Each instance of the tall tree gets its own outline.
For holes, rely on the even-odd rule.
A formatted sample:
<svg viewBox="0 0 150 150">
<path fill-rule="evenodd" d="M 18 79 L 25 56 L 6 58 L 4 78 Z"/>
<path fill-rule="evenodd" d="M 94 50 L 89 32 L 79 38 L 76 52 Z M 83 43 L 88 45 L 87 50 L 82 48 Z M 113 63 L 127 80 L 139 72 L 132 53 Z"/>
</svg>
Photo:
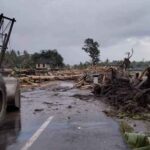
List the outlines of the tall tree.
<svg viewBox="0 0 150 150">
<path fill-rule="evenodd" d="M 100 50 L 98 49 L 99 45 L 98 42 L 95 41 L 91 38 L 89 38 L 85 40 L 84 43 L 84 47 L 82 49 L 87 53 L 88 53 L 92 60 L 92 64 L 94 65 L 98 63 L 99 61 Z"/>
<path fill-rule="evenodd" d="M 33 63 L 31 57 L 31 56 L 26 49 L 25 51 L 24 49 L 23 54 L 24 55 L 20 56 L 21 62 L 21 67 L 24 68 L 32 68 L 33 67 Z"/>
</svg>

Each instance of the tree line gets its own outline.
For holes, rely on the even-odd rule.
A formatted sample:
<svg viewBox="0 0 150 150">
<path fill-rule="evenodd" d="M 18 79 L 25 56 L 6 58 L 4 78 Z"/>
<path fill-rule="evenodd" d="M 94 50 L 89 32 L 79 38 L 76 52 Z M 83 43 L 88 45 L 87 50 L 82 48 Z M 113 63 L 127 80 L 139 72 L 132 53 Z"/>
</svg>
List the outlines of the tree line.
<svg viewBox="0 0 150 150">
<path fill-rule="evenodd" d="M 89 62 L 82 63 L 78 64 L 71 66 L 68 64 L 66 65 L 65 66 L 63 57 L 58 52 L 56 49 L 52 50 L 41 50 L 40 52 L 36 52 L 32 54 L 29 54 L 28 51 L 24 50 L 22 54 L 20 51 L 11 50 L 6 52 L 5 57 L 3 64 L 4 67 L 12 68 L 16 67 L 17 68 L 35 68 L 35 65 L 41 61 L 46 60 L 46 62 L 50 63 L 50 66 L 54 68 L 57 67 L 61 67 L 72 68 L 70 67 L 77 68 L 87 68 L 87 67 L 92 65 L 105 66 L 118 66 L 123 63 L 124 60 L 115 60 L 111 61 L 108 59 L 107 59 L 104 61 L 100 61 L 100 53 L 99 46 L 100 46 L 98 42 L 91 38 L 86 38 L 88 39 L 85 39 L 82 49 L 84 51 L 88 54 L 91 59 L 91 61 Z M 133 61 L 131 62 L 130 63 L 130 68 L 141 69 L 148 67 L 150 65 L 150 61 Z M 130 51 L 126 54 L 130 55 Z M 133 51 L 132 49 L 132 53 L 133 55 Z"/>
<path fill-rule="evenodd" d="M 27 50 L 24 50 L 22 54 L 20 51 L 10 50 L 11 51 L 6 51 L 4 60 L 3 65 L 3 67 L 8 68 L 35 68 L 36 64 L 42 62 L 40 63 L 45 62 L 49 63 L 51 67 L 55 68 L 56 67 L 66 67 L 66 68 L 70 65 L 66 65 L 65 66 L 63 57 L 55 49 L 53 50 L 41 50 L 40 52 L 36 52 L 32 54 L 29 54 Z M 100 51 L 98 48 L 99 46 L 98 42 L 97 42 L 90 38 L 87 38 L 84 42 L 84 46 L 81 48 L 87 53 L 88 53 L 91 58 L 91 63 L 92 65 L 96 65 L 99 61 L 99 57 Z M 90 64 L 89 62 L 88 64 Z"/>
<path fill-rule="evenodd" d="M 5 59 L 4 57 L 3 67 L 10 68 L 35 68 L 36 63 L 40 63 L 38 62 L 45 60 L 48 62 L 46 63 L 50 63 L 51 67 L 62 67 L 64 66 L 63 57 L 56 51 L 58 50 L 41 50 L 40 52 L 32 53 L 34 54 L 29 54 L 27 50 L 24 50 L 22 54 L 20 51 L 10 50 L 5 53 Z"/>
<path fill-rule="evenodd" d="M 130 68 L 131 69 L 139 70 L 137 69 L 142 70 L 150 66 L 150 61 L 131 61 Z M 123 60 L 115 60 L 111 61 L 108 59 L 104 60 L 106 61 L 99 61 L 101 62 L 97 63 L 97 66 L 120 66 L 121 63 L 122 65 Z M 83 69 L 88 67 L 92 65 L 91 64 L 90 62 L 83 62 L 85 63 L 81 62 L 78 64 L 76 64 L 72 66 L 74 68 Z M 69 64 L 68 67 L 69 69 Z"/>
</svg>

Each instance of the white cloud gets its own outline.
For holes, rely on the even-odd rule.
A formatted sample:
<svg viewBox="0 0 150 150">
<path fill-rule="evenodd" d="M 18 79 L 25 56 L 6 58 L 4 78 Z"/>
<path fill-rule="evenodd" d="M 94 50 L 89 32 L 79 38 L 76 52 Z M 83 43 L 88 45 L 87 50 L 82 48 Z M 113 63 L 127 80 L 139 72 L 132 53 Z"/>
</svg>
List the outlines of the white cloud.
<svg viewBox="0 0 150 150">
<path fill-rule="evenodd" d="M 104 59 L 109 58 L 111 60 L 116 59 L 114 60 L 123 59 L 125 57 L 125 53 L 129 51 L 131 51 L 132 47 L 134 50 L 134 54 L 132 58 L 132 60 L 136 60 L 140 61 L 144 59 L 144 60 L 148 60 L 150 59 L 149 55 L 150 57 L 150 37 L 137 38 L 133 37 L 134 38 L 128 38 L 124 40 L 123 39 L 120 43 L 116 44 L 113 46 L 108 47 L 103 49 L 102 52 L 103 58 L 101 59 L 106 60 Z"/>
</svg>

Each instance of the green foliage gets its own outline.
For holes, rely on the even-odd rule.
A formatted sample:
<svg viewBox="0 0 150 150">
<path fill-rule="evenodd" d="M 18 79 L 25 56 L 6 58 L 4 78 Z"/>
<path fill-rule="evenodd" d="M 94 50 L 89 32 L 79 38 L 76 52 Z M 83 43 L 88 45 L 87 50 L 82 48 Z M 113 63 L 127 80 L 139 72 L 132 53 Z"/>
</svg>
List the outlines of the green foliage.
<svg viewBox="0 0 150 150">
<path fill-rule="evenodd" d="M 150 61 L 143 61 L 135 62 L 137 61 L 132 61 L 131 63 L 131 67 L 134 68 L 145 68 L 149 66 L 150 66 Z"/>
<path fill-rule="evenodd" d="M 29 68 L 33 67 L 32 61 L 31 59 L 31 55 L 26 51 L 25 50 L 21 56 L 19 51 L 11 50 L 12 51 L 8 51 L 6 52 L 3 64 L 4 67 L 8 67 L 15 68 L 13 67 L 20 68 Z"/>
<path fill-rule="evenodd" d="M 125 132 L 124 137 L 125 135 L 125 139 L 126 139 L 128 144 L 133 148 L 142 148 L 146 146 L 150 146 L 148 140 L 147 141 L 148 137 L 144 134 L 138 133 L 131 133 Z"/>
<path fill-rule="evenodd" d="M 82 49 L 87 53 L 88 53 L 92 60 L 92 64 L 94 65 L 98 63 L 99 61 L 100 50 L 98 48 L 99 46 L 98 42 L 97 42 L 90 38 L 89 38 L 85 40 L 84 43 L 85 44 L 83 48 Z"/>
<path fill-rule="evenodd" d="M 125 138 L 125 140 L 128 144 L 133 150 L 149 150 L 150 146 L 150 143 L 149 138 L 150 138 L 147 134 L 135 133 L 133 127 L 132 127 L 125 121 L 121 121 L 120 126 L 120 128 L 124 138 Z"/>
<path fill-rule="evenodd" d="M 85 63 L 80 62 L 80 64 L 76 64 L 72 67 L 75 69 L 84 69 L 90 66 L 91 64 L 89 62 L 85 62 Z"/>
<path fill-rule="evenodd" d="M 149 65 L 150 67 L 150 61 L 132 61 L 130 67 L 130 68 L 137 69 L 143 69 L 148 67 Z M 101 61 L 100 65 L 101 63 L 101 66 L 118 66 L 123 63 L 121 62 L 123 61 L 117 60 L 109 61 L 107 58 L 105 61 Z"/>
<path fill-rule="evenodd" d="M 55 50 L 43 50 L 39 53 L 30 54 L 25 50 L 24 50 L 22 55 L 19 51 L 11 50 L 6 52 L 3 64 L 3 67 L 14 68 L 34 68 L 36 63 L 37 63 L 38 60 L 42 59 L 49 60 L 51 63 L 53 68 L 54 67 L 62 67 L 64 65 L 62 56 Z"/>
<path fill-rule="evenodd" d="M 63 57 L 56 51 L 58 50 L 43 50 L 39 53 L 35 53 L 32 55 L 32 59 L 34 63 L 36 63 L 40 60 L 44 60 L 48 61 L 51 65 L 53 67 L 63 67 L 64 65 L 63 61 Z"/>
</svg>

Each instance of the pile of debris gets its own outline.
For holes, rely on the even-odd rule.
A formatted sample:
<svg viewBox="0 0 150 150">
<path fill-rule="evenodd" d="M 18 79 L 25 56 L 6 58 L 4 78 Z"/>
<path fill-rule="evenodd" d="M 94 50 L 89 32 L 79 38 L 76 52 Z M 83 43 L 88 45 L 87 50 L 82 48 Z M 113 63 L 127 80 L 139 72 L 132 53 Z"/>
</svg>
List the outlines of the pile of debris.
<svg viewBox="0 0 150 150">
<path fill-rule="evenodd" d="M 115 108 L 117 110 L 120 112 L 125 112 L 131 115 L 134 114 L 148 111 L 149 109 L 150 111 L 150 89 L 143 89 L 143 90 L 135 88 L 131 86 L 130 82 L 126 81 L 118 80 L 116 80 L 113 84 L 106 87 L 107 86 L 102 87 L 101 89 L 101 93 L 102 95 L 105 99 L 105 101 Z"/>
<path fill-rule="evenodd" d="M 18 77 L 21 83 L 21 86 L 23 87 L 34 86 L 32 87 L 39 86 L 39 84 L 51 81 L 55 81 L 62 80 L 60 81 L 69 80 L 76 80 L 81 76 L 81 72 L 83 71 L 77 70 L 60 70 L 56 71 L 52 71 L 48 72 L 48 74 L 35 75 L 31 75 L 27 73 L 25 73 L 25 74 Z"/>
<path fill-rule="evenodd" d="M 99 76 L 98 82 L 100 83 L 102 80 L 101 75 L 99 74 L 103 74 L 107 72 L 108 74 L 107 70 L 109 69 L 106 67 L 99 67 L 93 66 L 95 67 L 90 67 L 86 69 L 82 70 L 80 78 L 79 77 L 75 85 L 74 86 L 74 87 L 82 89 L 92 89 L 93 87 L 93 77 L 95 76 Z"/>
<path fill-rule="evenodd" d="M 94 87 L 93 93 L 96 95 L 100 95 L 106 100 L 104 101 L 108 103 L 112 106 L 119 112 L 124 112 L 130 114 L 130 115 L 142 113 L 150 111 L 150 68 L 145 69 L 145 70 L 141 75 L 139 78 L 139 74 L 136 74 L 135 77 L 129 77 L 131 76 L 126 74 L 128 73 L 123 71 L 118 72 L 118 70 L 113 68 L 109 68 L 107 76 L 106 74 L 105 74 L 101 83 L 100 84 L 96 84 Z M 145 78 L 144 79 L 144 74 L 147 77 Z M 111 74 L 108 74 L 110 73 L 111 71 Z"/>
<path fill-rule="evenodd" d="M 131 76 L 127 70 L 124 70 L 120 68 L 112 67 L 105 67 L 101 68 L 98 68 L 96 72 L 85 72 L 79 80 L 74 86 L 81 89 L 86 86 L 87 88 L 89 87 L 93 89 L 92 91 L 96 96 L 100 96 L 102 100 L 115 108 L 116 113 L 125 113 L 132 116 L 136 114 L 144 113 L 150 111 L 150 68 L 146 68 L 144 72 L 139 77 L 139 73 L 136 73 L 135 76 Z M 95 84 L 93 81 L 93 75 L 94 77 L 96 73 L 98 77 L 98 83 Z"/>
</svg>

